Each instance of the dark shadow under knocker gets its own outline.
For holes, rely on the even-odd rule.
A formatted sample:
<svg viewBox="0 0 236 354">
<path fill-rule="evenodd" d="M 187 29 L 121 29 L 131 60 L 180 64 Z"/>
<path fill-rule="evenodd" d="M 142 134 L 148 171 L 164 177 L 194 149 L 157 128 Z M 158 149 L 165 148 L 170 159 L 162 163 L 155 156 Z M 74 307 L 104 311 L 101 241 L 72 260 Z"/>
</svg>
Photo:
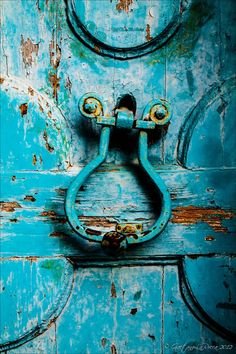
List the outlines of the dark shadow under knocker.
<svg viewBox="0 0 236 354">
<path fill-rule="evenodd" d="M 68 188 L 65 204 L 65 211 L 70 225 L 79 236 L 88 240 L 96 242 L 100 242 L 103 249 L 115 253 L 126 248 L 128 245 L 142 243 L 152 239 L 161 233 L 167 224 L 171 213 L 171 203 L 170 194 L 164 182 L 157 172 L 148 160 L 148 132 L 156 128 L 156 126 L 163 126 L 167 124 L 171 117 L 171 108 L 168 102 L 163 99 L 155 99 L 148 103 L 144 111 L 141 119 L 135 119 L 136 103 L 135 98 L 128 94 L 121 97 L 112 115 L 105 114 L 105 106 L 99 96 L 94 93 L 88 93 L 81 97 L 79 104 L 79 108 L 80 112 L 84 117 L 94 119 L 96 123 L 102 126 L 99 147 L 99 151 L 97 157 L 84 167 Z M 75 207 L 76 197 L 79 190 L 86 180 L 95 170 L 100 165 L 105 161 L 109 148 L 111 127 L 126 129 L 139 129 L 138 159 L 142 168 L 154 184 L 160 195 L 161 201 L 161 211 L 156 221 L 147 231 L 143 231 L 142 224 L 116 224 L 116 230 L 104 233 L 96 231 L 92 232 L 82 225 L 78 216 L 81 214 L 76 212 Z"/>
</svg>

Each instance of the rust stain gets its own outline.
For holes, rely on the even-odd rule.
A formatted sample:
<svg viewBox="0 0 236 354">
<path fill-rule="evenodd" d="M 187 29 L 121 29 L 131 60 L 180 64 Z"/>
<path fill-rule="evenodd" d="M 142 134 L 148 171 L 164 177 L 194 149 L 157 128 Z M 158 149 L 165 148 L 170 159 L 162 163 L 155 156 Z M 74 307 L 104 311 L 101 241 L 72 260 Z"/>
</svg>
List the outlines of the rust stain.
<svg viewBox="0 0 236 354">
<path fill-rule="evenodd" d="M 62 216 L 57 214 L 55 211 L 51 210 L 46 210 L 48 211 L 44 211 L 40 213 L 40 216 L 47 218 L 47 220 L 49 219 L 53 222 L 64 224 L 65 224 L 67 220 L 66 219 L 66 218 Z"/>
<path fill-rule="evenodd" d="M 4 212 L 13 212 L 18 208 L 22 208 L 20 204 L 17 202 L 8 202 L 0 201 L 0 210 Z"/>
<path fill-rule="evenodd" d="M 19 257 L 21 256 L 13 256 L 8 258 L 10 259 L 8 260 L 13 261 L 20 261 L 24 260 L 32 262 L 37 262 L 39 257 L 33 256 Z"/>
<path fill-rule="evenodd" d="M 37 200 L 31 195 L 26 195 L 24 198 L 25 201 L 35 202 Z"/>
<path fill-rule="evenodd" d="M 4 78 L 0 77 L 0 84 L 3 84 L 4 82 Z"/>
<path fill-rule="evenodd" d="M 114 227 L 116 226 L 116 222 L 111 221 L 108 219 L 104 217 L 88 216 L 80 216 L 80 220 L 87 226 L 92 227 L 106 227 L 104 228 L 110 227 Z"/>
<path fill-rule="evenodd" d="M 32 96 L 34 96 L 34 92 L 33 88 L 29 87 L 28 88 L 28 93 Z"/>
<path fill-rule="evenodd" d="M 33 262 L 37 262 L 38 261 L 38 257 L 34 256 L 28 256 L 24 258 L 32 263 Z"/>
<path fill-rule="evenodd" d="M 53 91 L 53 96 L 57 101 L 58 99 L 58 91 L 60 87 L 59 81 L 60 83 L 60 78 L 56 76 L 58 75 L 54 73 L 49 73 L 49 81 L 52 87 Z"/>
<path fill-rule="evenodd" d="M 94 49 L 97 53 L 100 53 L 101 49 L 98 45 L 96 45 L 95 44 Z"/>
<path fill-rule="evenodd" d="M 23 61 L 25 65 L 32 66 L 33 60 L 33 55 L 38 56 L 39 46 L 39 44 L 36 44 L 31 41 L 30 38 L 27 38 L 26 42 L 23 37 L 22 35 L 21 37 L 21 49 Z"/>
<path fill-rule="evenodd" d="M 54 38 L 53 38 L 51 42 L 50 43 L 49 47 L 50 61 L 51 66 L 55 69 L 57 69 L 60 64 L 61 56 L 61 49 L 58 44 L 55 43 Z M 54 33 L 53 32 L 53 37 L 54 37 Z"/>
<path fill-rule="evenodd" d="M 41 104 L 39 103 L 38 102 L 39 108 L 39 110 L 42 112 L 44 112 L 44 110 Z"/>
<path fill-rule="evenodd" d="M 35 154 L 34 153 L 32 160 L 32 164 L 35 165 L 36 165 L 37 161 L 37 158 Z"/>
<path fill-rule="evenodd" d="M 117 298 L 116 289 L 114 282 L 112 282 L 111 287 L 111 297 L 113 298 Z"/>
<path fill-rule="evenodd" d="M 117 350 L 115 344 L 112 344 L 110 348 L 111 350 L 111 354 L 117 354 Z"/>
<path fill-rule="evenodd" d="M 93 235 L 97 235 L 98 236 L 102 234 L 102 232 L 101 231 L 88 228 L 86 228 L 85 232 L 86 230 L 86 233 Z"/>
<path fill-rule="evenodd" d="M 44 217 L 47 217 L 52 218 L 57 216 L 56 212 L 52 210 L 48 210 L 50 211 L 45 211 L 41 212 L 41 214 L 40 215 Z"/>
<path fill-rule="evenodd" d="M 44 130 L 43 137 L 45 141 L 45 146 L 47 150 L 51 153 L 54 151 L 54 148 L 51 146 L 50 145 L 48 142 L 48 138 L 46 130 Z"/>
<path fill-rule="evenodd" d="M 207 241 L 212 241 L 216 239 L 212 236 L 206 236 L 205 239 Z"/>
<path fill-rule="evenodd" d="M 129 9 L 131 4 L 133 3 L 133 0 L 119 0 L 119 2 L 116 6 L 116 9 L 119 11 L 126 11 L 124 12 L 128 13 L 130 9 Z"/>
<path fill-rule="evenodd" d="M 147 24 L 146 27 L 146 36 L 145 37 L 147 41 L 151 41 L 153 38 L 150 33 L 151 31 L 151 29 L 150 24 Z"/>
<path fill-rule="evenodd" d="M 21 114 L 22 117 L 26 115 L 28 110 L 28 104 L 26 103 L 22 103 L 19 107 Z"/>
<path fill-rule="evenodd" d="M 207 208 L 192 206 L 191 205 L 184 207 L 177 207 L 172 211 L 173 215 L 171 222 L 174 223 L 186 225 L 192 225 L 200 222 L 204 222 L 208 224 L 214 231 L 226 233 L 228 229 L 222 225 L 222 221 L 232 219 L 236 214 L 230 210 L 225 210 L 218 208 Z"/>
</svg>

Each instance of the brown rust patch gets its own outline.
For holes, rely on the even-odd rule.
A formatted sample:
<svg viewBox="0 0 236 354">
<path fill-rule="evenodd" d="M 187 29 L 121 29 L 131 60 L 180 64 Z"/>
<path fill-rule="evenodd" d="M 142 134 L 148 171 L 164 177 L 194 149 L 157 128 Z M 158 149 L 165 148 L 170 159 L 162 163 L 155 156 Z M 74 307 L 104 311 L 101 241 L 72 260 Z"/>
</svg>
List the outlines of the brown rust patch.
<svg viewBox="0 0 236 354">
<path fill-rule="evenodd" d="M 117 350 L 115 344 L 112 344 L 110 348 L 111 350 L 111 354 L 117 354 Z"/>
<path fill-rule="evenodd" d="M 22 117 L 26 115 L 28 110 L 28 104 L 26 103 L 22 103 L 19 107 L 21 114 Z"/>
<path fill-rule="evenodd" d="M 50 62 L 51 66 L 55 69 L 57 69 L 60 64 L 61 56 L 61 49 L 58 44 L 55 43 L 54 38 L 54 34 L 53 32 L 53 37 L 52 41 L 51 41 L 49 46 Z"/>
<path fill-rule="evenodd" d="M 32 96 L 34 96 L 34 92 L 33 88 L 29 87 L 28 88 L 28 93 Z"/>
<path fill-rule="evenodd" d="M 39 110 L 42 112 L 44 112 L 44 110 L 41 104 L 39 103 L 38 102 Z"/>
<path fill-rule="evenodd" d="M 41 212 L 41 214 L 40 215 L 44 217 L 46 217 L 53 218 L 57 216 L 56 212 L 52 210 L 50 210 L 46 211 Z"/>
<path fill-rule="evenodd" d="M 48 211 L 44 211 L 40 213 L 40 216 L 45 217 L 48 221 L 48 219 L 53 222 L 58 223 L 65 224 L 67 220 L 66 219 L 64 216 L 58 214 L 53 210 L 46 210 Z"/>
<path fill-rule="evenodd" d="M 146 36 L 145 37 L 147 41 L 151 41 L 153 38 L 151 35 L 151 29 L 150 24 L 147 24 L 146 27 Z"/>
<path fill-rule="evenodd" d="M 232 219 L 236 214 L 230 210 L 225 210 L 218 208 L 206 208 L 194 206 L 190 206 L 183 207 L 178 207 L 172 210 L 173 216 L 171 220 L 172 223 L 187 225 L 193 225 L 197 223 L 202 222 L 207 223 L 214 231 L 226 233 L 228 229 L 222 225 L 222 221 Z"/>
<path fill-rule="evenodd" d="M 37 158 L 35 154 L 34 153 L 32 160 L 32 164 L 35 165 L 36 165 L 37 161 Z"/>
<path fill-rule="evenodd" d="M 79 218 L 84 224 L 85 225 L 91 227 L 103 227 L 108 228 L 113 227 L 113 229 L 116 225 L 116 222 L 110 220 L 104 217 L 88 216 L 80 216 L 80 218 Z"/>
<path fill-rule="evenodd" d="M 58 91 L 60 87 L 60 78 L 56 76 L 58 75 L 54 73 L 49 73 L 49 81 L 53 90 L 53 96 L 56 100 L 57 102 L 58 98 Z"/>
<path fill-rule="evenodd" d="M 119 3 L 116 5 L 116 9 L 119 11 L 126 11 L 124 12 L 128 13 L 130 9 L 130 6 L 133 2 L 133 0 L 119 0 Z"/>
<path fill-rule="evenodd" d="M 3 84 L 4 82 L 4 78 L 0 77 L 0 84 Z"/>
<path fill-rule="evenodd" d="M 95 45 L 94 48 L 95 52 L 100 53 L 101 49 L 98 45 Z"/>
<path fill-rule="evenodd" d="M 116 289 L 114 282 L 112 282 L 111 287 L 111 297 L 113 298 L 117 298 Z"/>
<path fill-rule="evenodd" d="M 213 241 L 216 239 L 212 236 L 206 236 L 205 239 L 207 241 Z"/>
<path fill-rule="evenodd" d="M 26 257 L 24 258 L 32 263 L 35 262 L 39 261 L 38 260 L 38 257 L 34 256 L 28 256 Z"/>
<path fill-rule="evenodd" d="M 37 200 L 31 195 L 26 195 L 24 198 L 25 201 L 35 202 Z"/>
<path fill-rule="evenodd" d="M 16 210 L 14 209 L 22 208 L 20 204 L 17 202 L 8 202 L 0 201 L 0 210 L 4 212 L 13 212 Z"/>
<path fill-rule="evenodd" d="M 21 37 L 21 49 L 22 57 L 24 64 L 28 66 L 32 66 L 33 61 L 34 61 L 33 57 L 38 55 L 39 48 L 39 44 L 33 43 L 28 37 L 26 41 L 24 39 L 22 35 Z"/>
<path fill-rule="evenodd" d="M 87 234 L 100 236 L 102 233 L 101 231 L 88 228 L 85 229 L 87 230 L 85 230 Z"/>
<path fill-rule="evenodd" d="M 51 153 L 54 151 L 54 147 L 50 146 L 50 144 L 48 142 L 48 138 L 46 130 L 44 130 L 43 137 L 43 138 L 45 141 L 45 146 L 47 150 Z"/>
</svg>

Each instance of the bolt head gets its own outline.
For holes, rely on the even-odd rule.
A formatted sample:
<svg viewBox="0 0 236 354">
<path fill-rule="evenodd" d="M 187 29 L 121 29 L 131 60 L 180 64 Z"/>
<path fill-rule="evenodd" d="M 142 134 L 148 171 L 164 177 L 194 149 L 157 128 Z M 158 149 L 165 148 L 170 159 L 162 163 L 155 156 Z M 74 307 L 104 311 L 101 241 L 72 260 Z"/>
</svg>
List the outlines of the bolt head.
<svg viewBox="0 0 236 354">
<path fill-rule="evenodd" d="M 155 114 L 154 112 L 156 119 L 160 120 L 164 119 L 167 113 L 165 107 L 160 105 L 157 105 L 156 107 Z"/>
</svg>

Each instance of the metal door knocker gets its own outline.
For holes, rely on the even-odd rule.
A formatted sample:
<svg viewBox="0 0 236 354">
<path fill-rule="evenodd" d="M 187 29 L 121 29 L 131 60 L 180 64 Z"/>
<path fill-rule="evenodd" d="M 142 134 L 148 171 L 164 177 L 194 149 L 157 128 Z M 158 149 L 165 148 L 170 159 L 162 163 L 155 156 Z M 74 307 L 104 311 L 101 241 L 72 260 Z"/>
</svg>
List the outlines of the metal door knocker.
<svg viewBox="0 0 236 354">
<path fill-rule="evenodd" d="M 171 108 L 168 102 L 163 99 L 155 99 L 148 103 L 144 111 L 141 119 L 135 119 L 134 112 L 122 107 L 116 109 L 113 115 L 105 115 L 105 106 L 100 97 L 93 93 L 88 93 L 81 97 L 79 104 L 79 108 L 80 112 L 84 117 L 94 119 L 96 123 L 102 126 L 99 147 L 99 151 L 97 157 L 85 166 L 71 184 L 68 189 L 65 204 L 65 209 L 68 220 L 71 226 L 77 234 L 83 238 L 100 243 L 103 248 L 114 252 L 127 247 L 127 245 L 142 243 L 148 241 L 161 233 L 167 224 L 170 217 L 171 209 L 171 204 L 170 195 L 165 183 L 148 160 L 148 131 L 158 126 L 162 126 L 168 123 L 171 117 Z M 75 209 L 76 196 L 80 188 L 86 180 L 95 170 L 100 165 L 105 161 L 108 153 L 111 127 L 130 129 L 139 129 L 139 144 L 138 153 L 139 163 L 156 187 L 161 197 L 161 212 L 155 223 L 147 231 L 143 231 L 141 224 L 134 227 L 130 224 L 116 224 L 116 230 L 104 233 L 96 231 L 92 232 L 81 224 Z"/>
</svg>

